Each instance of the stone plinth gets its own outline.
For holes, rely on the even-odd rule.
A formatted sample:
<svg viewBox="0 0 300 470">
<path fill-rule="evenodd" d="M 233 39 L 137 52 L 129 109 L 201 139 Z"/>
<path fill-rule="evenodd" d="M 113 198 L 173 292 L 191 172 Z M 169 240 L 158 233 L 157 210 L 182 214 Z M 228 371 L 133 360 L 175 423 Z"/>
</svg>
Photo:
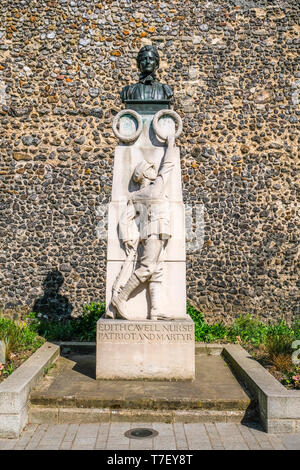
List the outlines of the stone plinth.
<svg viewBox="0 0 300 470">
<path fill-rule="evenodd" d="M 100 319 L 97 324 L 97 356 L 96 379 L 115 379 L 134 380 L 139 379 L 162 380 L 190 380 L 195 378 L 195 357 L 194 324 L 192 319 L 172 321 L 135 321 Z"/>
</svg>

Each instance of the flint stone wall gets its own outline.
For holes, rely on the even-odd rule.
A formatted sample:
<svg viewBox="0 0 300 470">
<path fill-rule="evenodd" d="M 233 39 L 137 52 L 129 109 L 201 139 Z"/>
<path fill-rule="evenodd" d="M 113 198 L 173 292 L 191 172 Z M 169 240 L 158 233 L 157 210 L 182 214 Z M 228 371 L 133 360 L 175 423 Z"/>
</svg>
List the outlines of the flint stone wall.
<svg viewBox="0 0 300 470">
<path fill-rule="evenodd" d="M 297 154 L 299 142 L 299 1 L 255 2 L 251 1 L 187 2 L 173 1 L 167 2 L 66 0 L 48 1 L 2 0 L 0 31 L 0 169 L 1 184 L 0 253 L 0 303 L 5 314 L 21 314 L 33 308 L 60 315 L 79 314 L 83 303 L 104 300 L 105 291 L 106 251 L 104 213 L 111 194 L 113 154 L 117 142 L 112 133 L 111 124 L 113 116 L 122 108 L 118 93 L 123 86 L 138 79 L 135 58 L 140 47 L 148 43 L 156 44 L 161 56 L 159 79 L 175 89 L 175 109 L 184 119 L 184 132 L 180 140 L 185 204 L 204 208 L 204 244 L 188 243 L 187 266 L 188 298 L 202 310 L 209 321 L 224 320 L 228 322 L 241 313 L 252 313 L 263 319 L 286 317 L 289 321 L 299 315 L 299 278 L 296 270 L 297 236 Z"/>
</svg>

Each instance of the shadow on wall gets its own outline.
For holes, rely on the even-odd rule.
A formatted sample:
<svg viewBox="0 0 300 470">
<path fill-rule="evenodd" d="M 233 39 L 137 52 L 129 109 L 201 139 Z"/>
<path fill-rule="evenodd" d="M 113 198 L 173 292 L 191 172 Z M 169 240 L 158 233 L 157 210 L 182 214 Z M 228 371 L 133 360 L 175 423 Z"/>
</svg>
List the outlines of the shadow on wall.
<svg viewBox="0 0 300 470">
<path fill-rule="evenodd" d="M 61 272 L 56 269 L 48 273 L 43 283 L 44 293 L 42 297 L 36 300 L 33 306 L 32 311 L 39 313 L 45 314 L 52 317 L 69 317 L 73 309 L 73 305 L 69 302 L 67 297 L 60 294 L 59 291 L 64 282 L 64 278 Z"/>
</svg>

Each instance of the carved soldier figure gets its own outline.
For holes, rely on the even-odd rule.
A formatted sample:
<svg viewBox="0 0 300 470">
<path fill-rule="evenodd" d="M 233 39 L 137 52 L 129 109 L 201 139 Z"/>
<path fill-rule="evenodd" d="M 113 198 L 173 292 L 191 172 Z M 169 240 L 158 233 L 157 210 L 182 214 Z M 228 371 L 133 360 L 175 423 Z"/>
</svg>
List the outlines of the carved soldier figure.
<svg viewBox="0 0 300 470">
<path fill-rule="evenodd" d="M 121 93 L 121 98 L 123 102 L 133 100 L 140 100 L 170 101 L 173 96 L 173 91 L 168 85 L 159 83 L 155 77 L 155 72 L 159 66 L 159 55 L 155 46 L 147 45 L 142 47 L 137 56 L 137 62 L 140 73 L 139 83 L 125 86 Z"/>
<path fill-rule="evenodd" d="M 140 189 L 132 193 L 128 201 L 127 208 L 119 223 L 119 235 L 124 244 L 127 256 L 130 252 L 136 251 L 139 244 L 142 251 L 138 265 L 123 288 L 113 292 L 112 303 L 121 318 L 129 320 L 134 319 L 126 307 L 126 302 L 131 293 L 142 283 L 148 282 L 151 304 L 150 318 L 154 320 L 169 319 L 161 310 L 160 297 L 164 259 L 164 250 L 169 238 L 171 237 L 170 224 L 169 204 L 166 194 L 166 185 L 174 166 L 174 136 L 169 136 L 167 149 L 158 173 L 155 171 L 154 164 L 144 160 L 138 164 L 134 171 L 133 176 L 134 181 L 140 184 Z M 138 217 L 138 239 L 136 233 L 136 221 Z"/>
</svg>

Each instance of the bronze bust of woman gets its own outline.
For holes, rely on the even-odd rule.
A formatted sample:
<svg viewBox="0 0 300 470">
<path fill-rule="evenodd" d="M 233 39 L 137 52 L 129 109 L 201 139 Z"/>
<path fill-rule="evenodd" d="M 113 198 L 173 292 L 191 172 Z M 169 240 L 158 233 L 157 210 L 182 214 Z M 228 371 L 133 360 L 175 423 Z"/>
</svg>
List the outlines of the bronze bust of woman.
<svg viewBox="0 0 300 470">
<path fill-rule="evenodd" d="M 121 93 L 121 98 L 123 102 L 135 100 L 140 101 L 170 101 L 173 97 L 173 90 L 168 85 L 159 83 L 155 77 L 155 72 L 159 66 L 159 55 L 155 46 L 147 45 L 140 49 L 137 58 L 137 64 L 140 71 L 140 75 L 139 82 L 135 84 L 125 86 Z"/>
</svg>

